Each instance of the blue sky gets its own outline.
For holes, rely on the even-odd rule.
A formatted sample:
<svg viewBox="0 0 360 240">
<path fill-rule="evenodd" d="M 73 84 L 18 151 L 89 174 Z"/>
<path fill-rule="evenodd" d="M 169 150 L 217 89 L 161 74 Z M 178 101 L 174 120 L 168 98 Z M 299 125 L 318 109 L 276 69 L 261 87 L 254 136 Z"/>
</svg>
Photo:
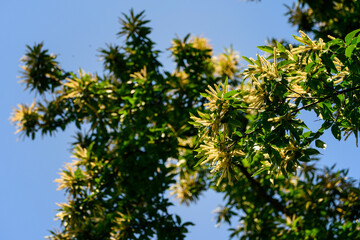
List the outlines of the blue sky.
<svg viewBox="0 0 360 240">
<path fill-rule="evenodd" d="M 209 38 L 216 54 L 231 45 L 242 55 L 254 57 L 259 51 L 255 46 L 264 45 L 267 37 L 291 39 L 291 34 L 296 34 L 296 29 L 289 25 L 284 14 L 286 10 L 283 5 L 292 1 L 266 0 L 251 2 L 232 0 L 221 1 L 205 0 L 162 1 L 158 0 L 110 0 L 106 1 L 78 0 L 74 1 L 68 0 L 0 1 L 0 25 L 1 29 L 0 52 L 1 79 L 3 85 L 0 89 L 0 124 L 2 160 L 1 161 L 0 186 L 2 193 L 0 200 L 0 239 L 6 240 L 25 239 L 33 240 L 42 238 L 48 234 L 48 230 L 58 225 L 53 219 L 55 215 L 56 202 L 63 202 L 65 198 L 63 192 L 56 191 L 57 186 L 53 181 L 58 177 L 57 173 L 64 163 L 70 161 L 70 146 L 72 131 L 58 132 L 55 136 L 38 137 L 34 142 L 29 139 L 16 141 L 19 136 L 14 135 L 15 129 L 8 120 L 13 107 L 20 103 L 31 103 L 34 96 L 24 91 L 18 82 L 20 59 L 24 53 L 26 44 L 30 45 L 44 41 L 45 47 L 59 56 L 60 65 L 68 71 L 76 71 L 81 68 L 88 72 L 102 72 L 102 67 L 97 50 L 107 43 L 122 43 L 115 35 L 119 30 L 118 18 L 122 12 L 127 13 L 131 7 L 137 12 L 144 10 L 153 30 L 152 37 L 157 44 L 156 48 L 162 51 L 161 60 L 166 68 L 171 69 L 173 65 L 166 50 L 170 45 L 171 39 L 177 36 L 183 37 L 188 33 Z M 226 225 L 216 229 L 212 212 L 221 202 L 222 197 L 211 192 L 204 194 L 198 203 L 189 207 L 175 206 L 171 210 L 181 215 L 185 221 L 192 221 L 197 225 L 191 228 L 187 239 L 227 239 Z M 320 165 L 331 165 L 337 162 L 337 168 L 350 168 L 350 176 L 359 179 L 360 165 L 357 158 L 359 151 L 353 139 L 340 143 L 328 134 L 322 139 L 329 146 L 323 153 Z"/>
</svg>

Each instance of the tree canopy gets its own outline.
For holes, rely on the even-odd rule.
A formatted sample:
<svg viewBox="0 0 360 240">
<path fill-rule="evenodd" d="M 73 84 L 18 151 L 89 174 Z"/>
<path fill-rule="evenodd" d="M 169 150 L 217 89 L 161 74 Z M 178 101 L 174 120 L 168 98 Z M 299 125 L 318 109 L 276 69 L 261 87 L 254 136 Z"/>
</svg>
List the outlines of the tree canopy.
<svg viewBox="0 0 360 240">
<path fill-rule="evenodd" d="M 326 148 L 326 143 L 320 138 L 325 131 L 331 131 L 336 140 L 353 135 L 358 138 L 360 106 L 358 99 L 360 86 L 357 80 L 360 69 L 359 65 L 360 37 L 358 30 L 351 32 L 343 39 L 333 37 L 330 41 L 312 40 L 304 33 L 294 37 L 299 45 L 286 47 L 279 43 L 274 47 L 260 46 L 267 55 L 255 59 L 243 57 L 250 65 L 240 72 L 239 57 L 231 47 L 217 57 L 205 38 L 188 36 L 173 40 L 170 49 L 176 68 L 174 72 L 166 71 L 158 60 L 159 54 L 149 36 L 151 30 L 143 12 L 136 14 L 132 11 L 122 17 L 119 35 L 123 40 L 122 45 L 107 45 L 101 52 L 104 65 L 104 75 L 87 73 L 80 69 L 78 73 L 64 71 L 54 56 L 46 50 L 43 43 L 28 46 L 23 61 L 23 80 L 25 88 L 35 93 L 38 99 L 30 105 L 19 105 L 11 117 L 19 132 L 28 137 L 35 138 L 37 134 L 52 134 L 74 124 L 78 130 L 72 144 L 74 161 L 64 167 L 57 182 L 67 195 L 67 202 L 60 204 L 56 217 L 61 221 L 61 228 L 51 231 L 50 239 L 184 239 L 191 222 L 182 222 L 180 216 L 167 212 L 171 204 L 168 191 L 186 205 L 196 201 L 201 193 L 210 188 L 225 194 L 226 205 L 217 211 L 217 222 L 240 223 L 230 229 L 230 237 L 245 239 L 360 239 L 360 207 L 358 182 L 347 178 L 347 170 L 335 171 L 332 167 L 319 170 L 314 164 L 314 157 L 320 152 L 315 148 Z M 310 131 L 299 113 L 312 110 L 324 123 L 315 131 Z"/>
<path fill-rule="evenodd" d="M 295 3 L 291 6 L 287 6 L 288 10 L 287 14 L 289 17 L 289 21 L 292 25 L 297 26 L 299 30 L 314 34 L 316 38 L 321 38 L 326 39 L 328 35 L 341 38 L 345 37 L 347 33 L 359 28 L 359 19 L 360 3 L 355 0 L 332 0 L 328 1 L 324 0 L 317 1 L 305 0 L 298 0 L 296 4 Z"/>
</svg>

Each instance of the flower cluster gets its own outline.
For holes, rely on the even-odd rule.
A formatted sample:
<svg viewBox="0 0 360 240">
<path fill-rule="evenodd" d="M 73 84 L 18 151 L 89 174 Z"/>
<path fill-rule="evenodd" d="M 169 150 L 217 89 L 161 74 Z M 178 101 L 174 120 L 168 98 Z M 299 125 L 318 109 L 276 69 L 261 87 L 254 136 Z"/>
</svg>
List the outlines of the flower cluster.
<svg viewBox="0 0 360 240">
<path fill-rule="evenodd" d="M 14 108 L 14 112 L 12 114 L 11 119 L 10 117 L 11 122 L 16 124 L 17 132 L 16 130 L 15 134 L 20 132 L 29 135 L 30 133 L 34 133 L 36 125 L 37 125 L 39 121 L 41 116 L 38 113 L 38 108 L 36 105 L 35 100 L 30 106 L 26 105 L 18 105 L 18 108 Z"/>
<path fill-rule="evenodd" d="M 310 161 L 310 156 L 319 153 L 315 150 L 310 148 L 310 144 L 314 139 L 311 132 L 302 136 L 307 125 L 296 117 L 300 110 L 313 107 L 331 97 L 323 94 L 337 94 L 341 92 L 342 82 L 349 77 L 349 68 L 345 65 L 343 57 L 338 57 L 332 53 L 331 44 L 327 44 L 321 39 L 314 41 L 301 30 L 299 36 L 293 36 L 300 44 L 295 47 L 290 45 L 286 48 L 278 43 L 276 47 L 263 46 L 259 48 L 271 55 L 267 57 L 257 55 L 256 59 L 243 57 L 249 64 L 242 74 L 244 81 L 234 90 L 229 91 L 228 83 L 207 87 L 205 95 L 208 101 L 205 105 L 210 112 L 198 112 L 198 116 L 191 116 L 195 126 L 200 128 L 200 139 L 204 142 L 198 148 L 201 164 L 209 164 L 212 172 L 221 172 L 218 184 L 226 176 L 231 180 L 230 173 L 234 167 L 233 162 L 234 157 L 246 158 L 250 162 L 262 161 L 262 169 L 268 169 L 278 173 L 294 172 L 300 161 Z M 235 74 L 236 57 L 224 56 L 215 60 L 219 62 L 221 59 L 223 68 L 218 71 L 231 77 Z M 315 110 L 319 117 L 334 111 L 329 103 L 324 109 Z M 236 117 L 242 114 L 246 114 L 247 124 L 242 124 Z M 327 145 L 317 139 L 316 146 L 322 148 Z M 261 147 L 261 151 L 249 151 L 259 145 L 267 147 Z M 258 135 L 249 139 L 245 139 L 252 134 Z M 336 117 L 330 116 L 331 121 Z"/>
</svg>

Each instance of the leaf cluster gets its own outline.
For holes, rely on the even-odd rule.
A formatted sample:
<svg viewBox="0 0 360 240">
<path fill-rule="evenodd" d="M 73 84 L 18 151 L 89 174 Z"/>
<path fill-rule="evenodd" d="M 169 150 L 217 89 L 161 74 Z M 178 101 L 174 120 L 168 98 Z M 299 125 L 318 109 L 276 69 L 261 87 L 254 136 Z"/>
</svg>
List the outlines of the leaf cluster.
<svg viewBox="0 0 360 240">
<path fill-rule="evenodd" d="M 329 35 L 336 37 L 343 38 L 350 32 L 359 28 L 358 24 L 359 20 L 360 3 L 355 0 L 334 0 L 328 1 L 324 0 L 318 1 L 304 0 L 300 0 L 295 3 L 291 7 L 286 5 L 288 12 L 285 14 L 289 16 L 288 22 L 306 32 L 314 34 L 316 38 L 325 38 Z"/>
</svg>

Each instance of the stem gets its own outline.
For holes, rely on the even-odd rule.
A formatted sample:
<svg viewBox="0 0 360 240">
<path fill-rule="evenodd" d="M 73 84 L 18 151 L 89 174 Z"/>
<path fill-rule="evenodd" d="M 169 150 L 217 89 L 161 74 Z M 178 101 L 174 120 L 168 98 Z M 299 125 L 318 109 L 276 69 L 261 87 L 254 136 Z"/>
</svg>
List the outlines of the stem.
<svg viewBox="0 0 360 240">
<path fill-rule="evenodd" d="M 360 86 L 356 86 L 358 87 L 349 88 L 341 91 L 337 91 L 333 94 L 325 97 L 323 97 L 316 101 L 301 107 L 294 110 L 289 113 L 293 115 L 300 111 L 315 105 L 328 99 L 335 96 L 346 93 L 351 91 L 360 89 Z M 248 136 L 262 129 L 262 127 L 259 127 L 250 132 L 246 134 L 245 134 L 238 139 L 233 142 L 228 148 L 230 148 L 237 144 L 239 140 Z"/>
<path fill-rule="evenodd" d="M 285 215 L 289 217 L 292 217 L 293 213 L 285 206 L 279 201 L 271 196 L 267 193 L 265 188 L 254 178 L 251 175 L 248 171 L 246 167 L 244 167 L 241 163 L 237 162 L 232 163 L 239 168 L 242 173 L 246 176 L 251 185 L 261 197 L 271 204 L 277 211 L 281 212 Z"/>
<path fill-rule="evenodd" d="M 291 112 L 291 114 L 297 113 L 297 112 L 312 106 L 324 101 L 330 98 L 341 94 L 346 93 L 351 91 L 360 89 L 360 86 L 358 86 L 356 87 L 350 88 L 340 91 L 335 92 L 334 94 L 321 98 L 320 99 L 316 101 L 299 108 Z"/>
</svg>

